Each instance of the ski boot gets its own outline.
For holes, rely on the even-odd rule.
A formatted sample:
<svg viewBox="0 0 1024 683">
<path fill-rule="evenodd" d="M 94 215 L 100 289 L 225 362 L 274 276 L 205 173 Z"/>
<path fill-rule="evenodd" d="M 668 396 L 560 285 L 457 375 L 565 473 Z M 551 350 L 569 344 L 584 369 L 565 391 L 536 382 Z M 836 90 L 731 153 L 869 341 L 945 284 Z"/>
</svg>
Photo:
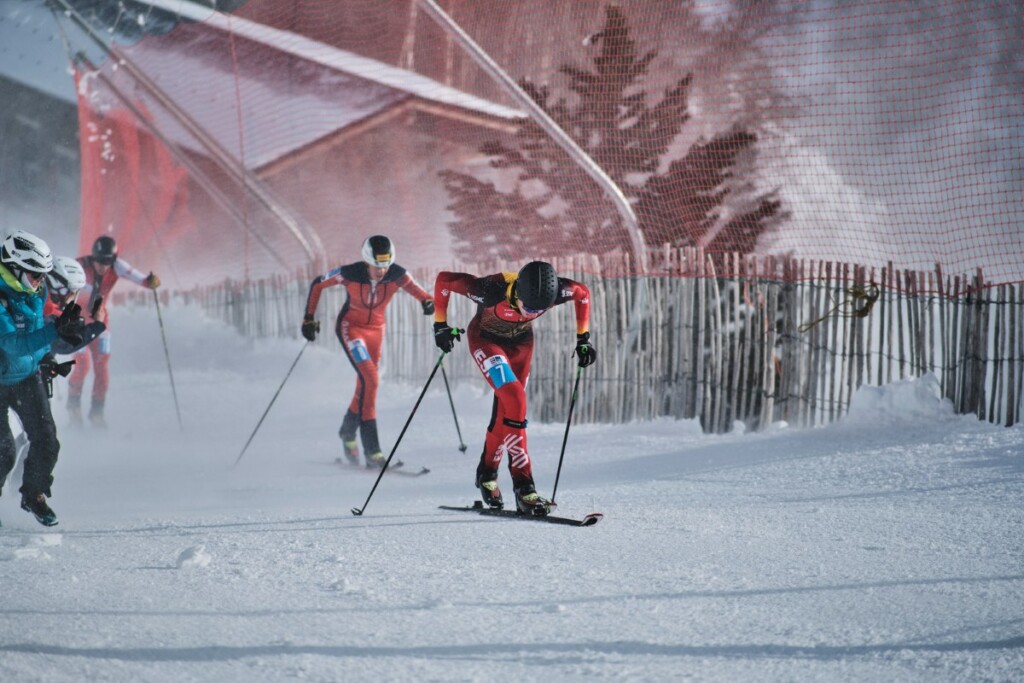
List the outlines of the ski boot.
<svg viewBox="0 0 1024 683">
<path fill-rule="evenodd" d="M 88 416 L 89 420 L 93 427 L 104 429 L 107 427 L 104 416 L 104 407 L 105 401 L 102 399 L 93 399 Z"/>
<path fill-rule="evenodd" d="M 530 482 L 514 488 L 517 508 L 520 514 L 535 516 L 547 516 L 553 506 L 553 503 L 537 494 L 534 484 Z"/>
<path fill-rule="evenodd" d="M 498 483 L 498 472 L 480 467 L 478 467 L 475 485 L 480 490 L 482 502 L 490 508 L 499 510 L 503 508 L 503 501 L 501 492 Z"/>
<path fill-rule="evenodd" d="M 54 526 L 58 524 L 57 516 L 47 503 L 45 494 L 40 493 L 35 495 L 23 494 L 21 502 L 21 509 L 31 512 L 39 523 L 45 526 Z"/>
<path fill-rule="evenodd" d="M 343 451 L 345 458 L 350 465 L 359 465 L 359 450 L 356 435 L 359 425 L 359 418 L 354 412 L 347 411 L 339 431 L 339 436 L 343 443 Z"/>
<path fill-rule="evenodd" d="M 353 439 L 354 440 L 343 440 L 343 453 L 347 462 L 352 465 L 359 465 L 359 458 L 360 454 L 357 441 Z"/>
<path fill-rule="evenodd" d="M 71 425 L 78 427 L 83 425 L 83 417 L 81 407 L 81 395 L 68 395 L 67 408 L 70 419 Z"/>
<path fill-rule="evenodd" d="M 383 455 L 378 436 L 377 423 L 375 419 L 360 421 L 359 430 L 367 468 L 383 468 L 387 462 L 387 458 Z M 397 462 L 390 465 L 395 468 L 400 464 Z"/>
</svg>

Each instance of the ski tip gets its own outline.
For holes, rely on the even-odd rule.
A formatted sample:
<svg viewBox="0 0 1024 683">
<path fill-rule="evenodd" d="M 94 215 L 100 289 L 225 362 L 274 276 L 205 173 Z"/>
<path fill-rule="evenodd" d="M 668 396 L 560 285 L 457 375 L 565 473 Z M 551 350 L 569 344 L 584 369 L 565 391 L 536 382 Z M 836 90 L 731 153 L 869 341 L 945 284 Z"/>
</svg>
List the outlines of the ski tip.
<svg viewBox="0 0 1024 683">
<path fill-rule="evenodd" d="M 351 511 L 354 516 L 362 516 L 363 512 L 363 510 L 358 508 L 352 508 Z"/>
</svg>

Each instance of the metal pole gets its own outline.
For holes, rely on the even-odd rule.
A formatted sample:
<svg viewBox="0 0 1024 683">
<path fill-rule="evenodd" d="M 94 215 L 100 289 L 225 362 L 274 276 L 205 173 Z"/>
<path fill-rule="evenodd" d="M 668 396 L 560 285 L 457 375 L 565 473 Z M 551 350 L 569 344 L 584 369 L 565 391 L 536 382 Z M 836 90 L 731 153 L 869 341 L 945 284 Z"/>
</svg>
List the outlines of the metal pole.
<svg viewBox="0 0 1024 683">
<path fill-rule="evenodd" d="M 573 412 L 577 397 L 578 389 L 583 368 L 578 365 L 570 403 L 569 411 L 563 439 L 553 491 L 551 498 L 552 503 L 556 502 L 555 495 L 557 489 L 570 427 Z"/>
<path fill-rule="evenodd" d="M 381 469 L 373 486 L 367 498 L 362 507 L 351 509 L 352 514 L 356 516 L 361 516 L 378 486 L 401 441 L 419 406 L 432 380 L 441 366 L 446 353 L 442 351 L 408 418 L 399 435 L 386 461 Z"/>
<path fill-rule="evenodd" d="M 459 441 L 459 450 L 464 453 L 468 450 L 462 436 L 450 387 L 443 365 L 441 368 L 442 375 L 448 396 Z"/>
<path fill-rule="evenodd" d="M 180 430 L 184 431 L 173 375 L 172 369 L 160 306 L 159 297 L 155 289 L 152 290 L 154 297 L 160 330 L 170 382 Z"/>
<path fill-rule="evenodd" d="M 307 341 L 300 350 L 280 385 L 244 446 L 232 467 L 237 466 L 259 429 L 284 386 L 300 359 L 305 350 L 311 342 Z"/>
</svg>

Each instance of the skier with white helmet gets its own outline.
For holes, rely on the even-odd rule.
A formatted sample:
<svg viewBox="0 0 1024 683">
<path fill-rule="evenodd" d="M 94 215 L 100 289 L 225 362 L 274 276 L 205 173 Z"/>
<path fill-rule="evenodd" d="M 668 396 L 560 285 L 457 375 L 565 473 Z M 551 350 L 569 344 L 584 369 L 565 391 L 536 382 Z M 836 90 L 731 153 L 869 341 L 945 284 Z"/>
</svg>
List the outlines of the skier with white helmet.
<svg viewBox="0 0 1024 683">
<path fill-rule="evenodd" d="M 24 465 L 21 507 L 32 513 L 41 524 L 51 526 L 58 522 L 46 499 L 51 495 L 52 475 L 60 448 L 45 386 L 39 370 L 40 361 L 58 339 L 73 345 L 81 344 L 84 325 L 78 303 L 68 304 L 57 318 L 48 319 L 44 314 L 46 276 L 53 268 L 52 254 L 46 242 L 34 235 L 18 230 L 7 236 L 0 245 L 0 354 L 4 361 L 0 368 L 0 486 L 4 483 L 14 466 L 16 450 L 7 415 L 9 408 L 17 414 L 30 441 L 30 446 Z"/>
<path fill-rule="evenodd" d="M 75 299 L 80 291 L 87 285 L 86 273 L 80 263 L 73 258 L 65 256 L 56 256 L 53 260 L 53 268 L 47 275 L 47 282 L 51 301 L 61 308 Z"/>
<path fill-rule="evenodd" d="M 80 263 L 73 258 L 65 256 L 56 256 L 53 260 L 53 268 L 46 276 L 49 296 L 44 309 L 45 315 L 57 317 L 67 305 L 76 301 L 79 293 L 87 284 L 86 274 Z M 53 354 L 64 355 L 75 353 L 105 331 L 105 311 L 101 311 L 102 297 L 93 302 L 91 317 L 98 318 L 87 324 L 83 333 L 83 342 L 76 348 L 59 339 L 53 343 L 51 350 Z M 70 364 L 62 364 L 70 368 Z"/>
<path fill-rule="evenodd" d="M 385 308 L 400 288 L 419 300 L 426 315 L 434 314 L 434 305 L 430 296 L 405 269 L 395 263 L 395 248 L 388 236 L 374 235 L 363 241 L 361 261 L 338 267 L 314 279 L 309 290 L 301 332 L 308 341 L 314 341 L 320 327 L 314 316 L 321 293 L 328 288 L 342 284 L 346 289 L 348 296 L 335 321 L 335 333 L 357 374 L 356 389 L 339 431 L 345 455 L 351 464 L 359 464 L 359 451 L 356 439 L 357 429 L 360 435 L 367 467 L 382 467 L 386 461 L 379 442 L 375 408 L 385 322 Z"/>
</svg>

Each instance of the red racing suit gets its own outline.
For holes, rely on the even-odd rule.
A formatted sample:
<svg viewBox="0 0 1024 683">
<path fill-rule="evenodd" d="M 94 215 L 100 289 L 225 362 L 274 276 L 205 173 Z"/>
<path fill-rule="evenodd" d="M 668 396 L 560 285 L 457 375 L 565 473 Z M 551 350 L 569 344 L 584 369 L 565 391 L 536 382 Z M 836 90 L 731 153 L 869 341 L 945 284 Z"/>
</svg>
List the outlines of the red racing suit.
<svg viewBox="0 0 1024 683">
<path fill-rule="evenodd" d="M 526 428 L 527 405 L 525 388 L 529 378 L 533 348 L 533 322 L 547 311 L 525 314 L 515 305 L 513 286 L 519 274 L 506 272 L 479 277 L 465 273 L 440 272 L 434 284 L 435 322 L 446 324 L 448 303 L 452 293 L 464 295 L 478 304 L 478 309 L 467 328 L 467 342 L 471 355 L 485 379 L 494 391 L 495 400 L 491 420 L 488 426 L 481 466 L 496 475 L 504 454 L 508 454 L 513 483 L 517 488 L 528 482 L 532 484 L 532 467 L 527 445 Z M 552 306 L 572 301 L 575 307 L 577 334 L 589 332 L 590 291 L 584 284 L 560 276 L 558 280 L 558 293 Z"/>
<path fill-rule="evenodd" d="M 357 382 L 354 395 L 350 403 L 349 411 L 356 414 L 363 423 L 376 419 L 375 407 L 379 381 L 379 369 L 385 325 L 385 308 L 399 289 L 403 289 L 422 303 L 430 299 L 430 295 L 419 285 L 406 270 L 397 264 L 392 264 L 383 277 L 376 282 L 370 279 L 368 265 L 362 261 L 332 269 L 328 274 L 317 277 L 311 284 L 304 314 L 309 320 L 314 316 L 322 290 L 342 284 L 346 289 L 348 296 L 336 319 L 335 333 L 357 374 Z"/>
</svg>

